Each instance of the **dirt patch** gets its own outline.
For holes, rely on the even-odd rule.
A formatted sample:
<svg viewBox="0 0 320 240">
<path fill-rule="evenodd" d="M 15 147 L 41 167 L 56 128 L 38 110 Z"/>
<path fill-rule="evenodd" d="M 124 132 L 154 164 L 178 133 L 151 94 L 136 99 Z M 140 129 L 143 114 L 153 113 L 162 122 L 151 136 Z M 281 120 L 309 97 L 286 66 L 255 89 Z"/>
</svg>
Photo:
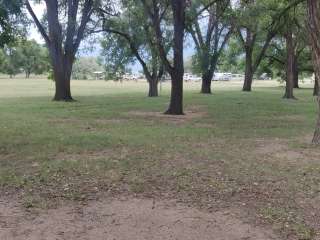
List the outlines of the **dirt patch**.
<svg viewBox="0 0 320 240">
<path fill-rule="evenodd" d="M 71 240 L 75 239 L 80 240 L 97 240 L 101 239 L 114 240 L 152 240 L 150 239 L 159 240 L 173 239 L 184 240 L 194 240 L 198 239 L 205 240 L 235 240 L 254 239 L 265 240 L 278 239 L 274 234 L 259 227 L 250 225 L 238 219 L 232 211 L 228 210 L 211 213 L 207 213 L 188 207 L 171 202 L 164 201 L 154 202 L 153 200 L 139 199 L 127 199 L 125 200 L 116 200 L 100 202 L 91 202 L 84 206 L 64 206 L 59 208 L 41 212 L 36 215 L 24 212 L 18 205 L 4 201 L 0 202 L 0 239 L 5 240 L 59 240 L 66 239 Z"/>
<path fill-rule="evenodd" d="M 287 143 L 280 140 L 276 139 L 274 140 L 260 140 L 256 142 L 255 153 L 258 155 L 262 155 L 270 160 L 279 162 L 279 160 L 282 162 L 297 165 L 297 164 L 302 165 L 306 163 L 320 164 L 320 151 L 317 149 L 311 149 L 307 147 L 302 148 L 296 147 L 296 149 L 291 149 Z"/>
<path fill-rule="evenodd" d="M 95 120 L 89 119 L 91 120 L 85 119 L 66 118 L 54 118 L 56 119 L 52 119 L 48 120 L 49 123 L 56 124 L 88 124 L 92 125 L 97 124 L 117 124 L 128 123 L 128 120 L 126 119 L 121 119 L 113 118 L 109 119 L 107 118 L 93 119 Z"/>
<path fill-rule="evenodd" d="M 278 140 L 270 141 L 262 139 L 256 141 L 256 147 L 255 152 L 258 154 L 262 154 L 264 155 L 269 154 L 273 154 L 278 152 L 283 151 L 288 148 L 288 146 L 282 142 L 281 142 Z"/>
<path fill-rule="evenodd" d="M 188 121 L 201 118 L 207 115 L 207 112 L 203 110 L 203 107 L 199 106 L 190 106 L 186 111 L 184 111 L 185 115 L 169 115 L 165 114 L 162 112 L 155 112 L 135 111 L 130 111 L 129 110 L 128 115 L 142 117 L 146 119 L 158 119 L 161 121 L 174 122 L 181 123 L 188 122 Z"/>
<path fill-rule="evenodd" d="M 88 161 L 92 160 L 96 160 L 106 158 L 110 158 L 110 157 L 115 155 L 116 154 L 123 156 L 127 156 L 128 152 L 126 149 L 122 149 L 117 152 L 113 149 L 104 149 L 106 150 L 96 151 L 84 151 L 76 153 L 68 153 L 62 152 L 57 154 L 54 158 L 54 159 L 64 161 L 77 161 L 83 159 Z"/>
</svg>

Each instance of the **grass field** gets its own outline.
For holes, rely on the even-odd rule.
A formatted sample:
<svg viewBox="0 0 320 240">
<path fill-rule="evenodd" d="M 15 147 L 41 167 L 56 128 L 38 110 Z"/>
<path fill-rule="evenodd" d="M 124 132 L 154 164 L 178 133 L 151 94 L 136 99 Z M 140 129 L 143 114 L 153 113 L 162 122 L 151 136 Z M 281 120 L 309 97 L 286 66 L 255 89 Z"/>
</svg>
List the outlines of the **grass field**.
<svg viewBox="0 0 320 240">
<path fill-rule="evenodd" d="M 250 221 L 268 225 L 286 239 L 320 239 L 320 148 L 310 144 L 316 118 L 317 106 L 312 94 L 311 84 L 303 84 L 301 89 L 295 91 L 296 100 L 285 100 L 281 98 L 285 89 L 276 82 L 255 82 L 253 93 L 242 93 L 241 82 L 213 83 L 214 94 L 209 96 L 199 95 L 199 84 L 185 84 L 185 102 L 186 116 L 172 117 L 161 115 L 168 105 L 169 84 L 163 84 L 160 98 L 146 98 L 146 83 L 119 83 L 99 81 L 73 81 L 73 95 L 77 101 L 73 103 L 58 103 L 50 101 L 53 95 L 53 82 L 43 79 L 0 79 L 0 193 L 14 194 L 24 201 L 26 207 L 49 207 L 61 199 L 85 201 L 107 193 L 120 196 L 124 194 L 138 196 L 176 199 L 203 209 L 234 207 L 247 211 Z"/>
</svg>

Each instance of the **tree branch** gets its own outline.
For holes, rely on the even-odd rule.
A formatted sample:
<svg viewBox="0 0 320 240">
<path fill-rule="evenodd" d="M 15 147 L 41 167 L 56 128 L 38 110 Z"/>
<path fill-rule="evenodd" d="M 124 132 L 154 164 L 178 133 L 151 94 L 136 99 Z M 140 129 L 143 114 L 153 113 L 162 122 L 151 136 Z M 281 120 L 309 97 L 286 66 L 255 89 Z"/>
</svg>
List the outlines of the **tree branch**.
<svg viewBox="0 0 320 240">
<path fill-rule="evenodd" d="M 33 19 L 40 33 L 44 39 L 47 45 L 51 44 L 50 43 L 50 39 L 44 28 L 41 24 L 39 20 L 33 10 L 30 4 L 29 0 L 26 0 L 26 6 L 29 13 Z"/>
<path fill-rule="evenodd" d="M 82 39 L 83 39 L 87 23 L 90 21 L 91 15 L 93 12 L 93 0 L 86 0 L 84 4 L 82 16 L 81 23 L 79 27 L 76 39 L 73 47 L 73 51 L 76 52 L 78 49 Z"/>
</svg>

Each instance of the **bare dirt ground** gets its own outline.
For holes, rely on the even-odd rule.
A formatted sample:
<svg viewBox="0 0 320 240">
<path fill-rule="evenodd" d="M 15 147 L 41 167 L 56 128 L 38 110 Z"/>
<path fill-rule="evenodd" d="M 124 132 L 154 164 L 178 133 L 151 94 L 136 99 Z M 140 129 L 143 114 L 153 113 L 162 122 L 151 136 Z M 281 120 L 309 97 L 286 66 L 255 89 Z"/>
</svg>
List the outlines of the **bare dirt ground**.
<svg viewBox="0 0 320 240">
<path fill-rule="evenodd" d="M 65 204 L 61 207 L 54 209 L 45 210 L 40 210 L 35 213 L 31 213 L 24 210 L 18 203 L 0 199 L 0 240 L 7 240 L 97 240 L 171 240 L 241 240 L 273 240 L 278 239 L 271 231 L 267 231 L 259 227 L 248 224 L 238 218 L 236 213 L 231 210 L 226 210 L 210 213 L 206 213 L 193 208 L 178 204 L 173 201 L 157 201 L 146 199 L 134 199 L 129 199 L 96 201 L 92 201 L 84 205 L 73 205 Z"/>
</svg>

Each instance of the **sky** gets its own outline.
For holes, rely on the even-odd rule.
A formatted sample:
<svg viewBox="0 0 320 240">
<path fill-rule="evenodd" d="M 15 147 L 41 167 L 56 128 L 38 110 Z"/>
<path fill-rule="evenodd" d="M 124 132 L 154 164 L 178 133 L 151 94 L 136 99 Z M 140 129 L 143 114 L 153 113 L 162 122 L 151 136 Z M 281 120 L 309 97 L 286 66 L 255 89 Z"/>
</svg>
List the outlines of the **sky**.
<svg viewBox="0 0 320 240">
<path fill-rule="evenodd" d="M 43 39 L 36 28 L 36 27 L 33 23 L 32 25 L 29 32 L 29 38 L 32 39 L 36 40 L 39 43 L 44 43 L 44 41 Z M 37 4 L 31 3 L 33 9 L 38 18 L 42 18 L 41 17 L 44 11 L 44 7 L 45 8 L 44 4 Z"/>
</svg>

